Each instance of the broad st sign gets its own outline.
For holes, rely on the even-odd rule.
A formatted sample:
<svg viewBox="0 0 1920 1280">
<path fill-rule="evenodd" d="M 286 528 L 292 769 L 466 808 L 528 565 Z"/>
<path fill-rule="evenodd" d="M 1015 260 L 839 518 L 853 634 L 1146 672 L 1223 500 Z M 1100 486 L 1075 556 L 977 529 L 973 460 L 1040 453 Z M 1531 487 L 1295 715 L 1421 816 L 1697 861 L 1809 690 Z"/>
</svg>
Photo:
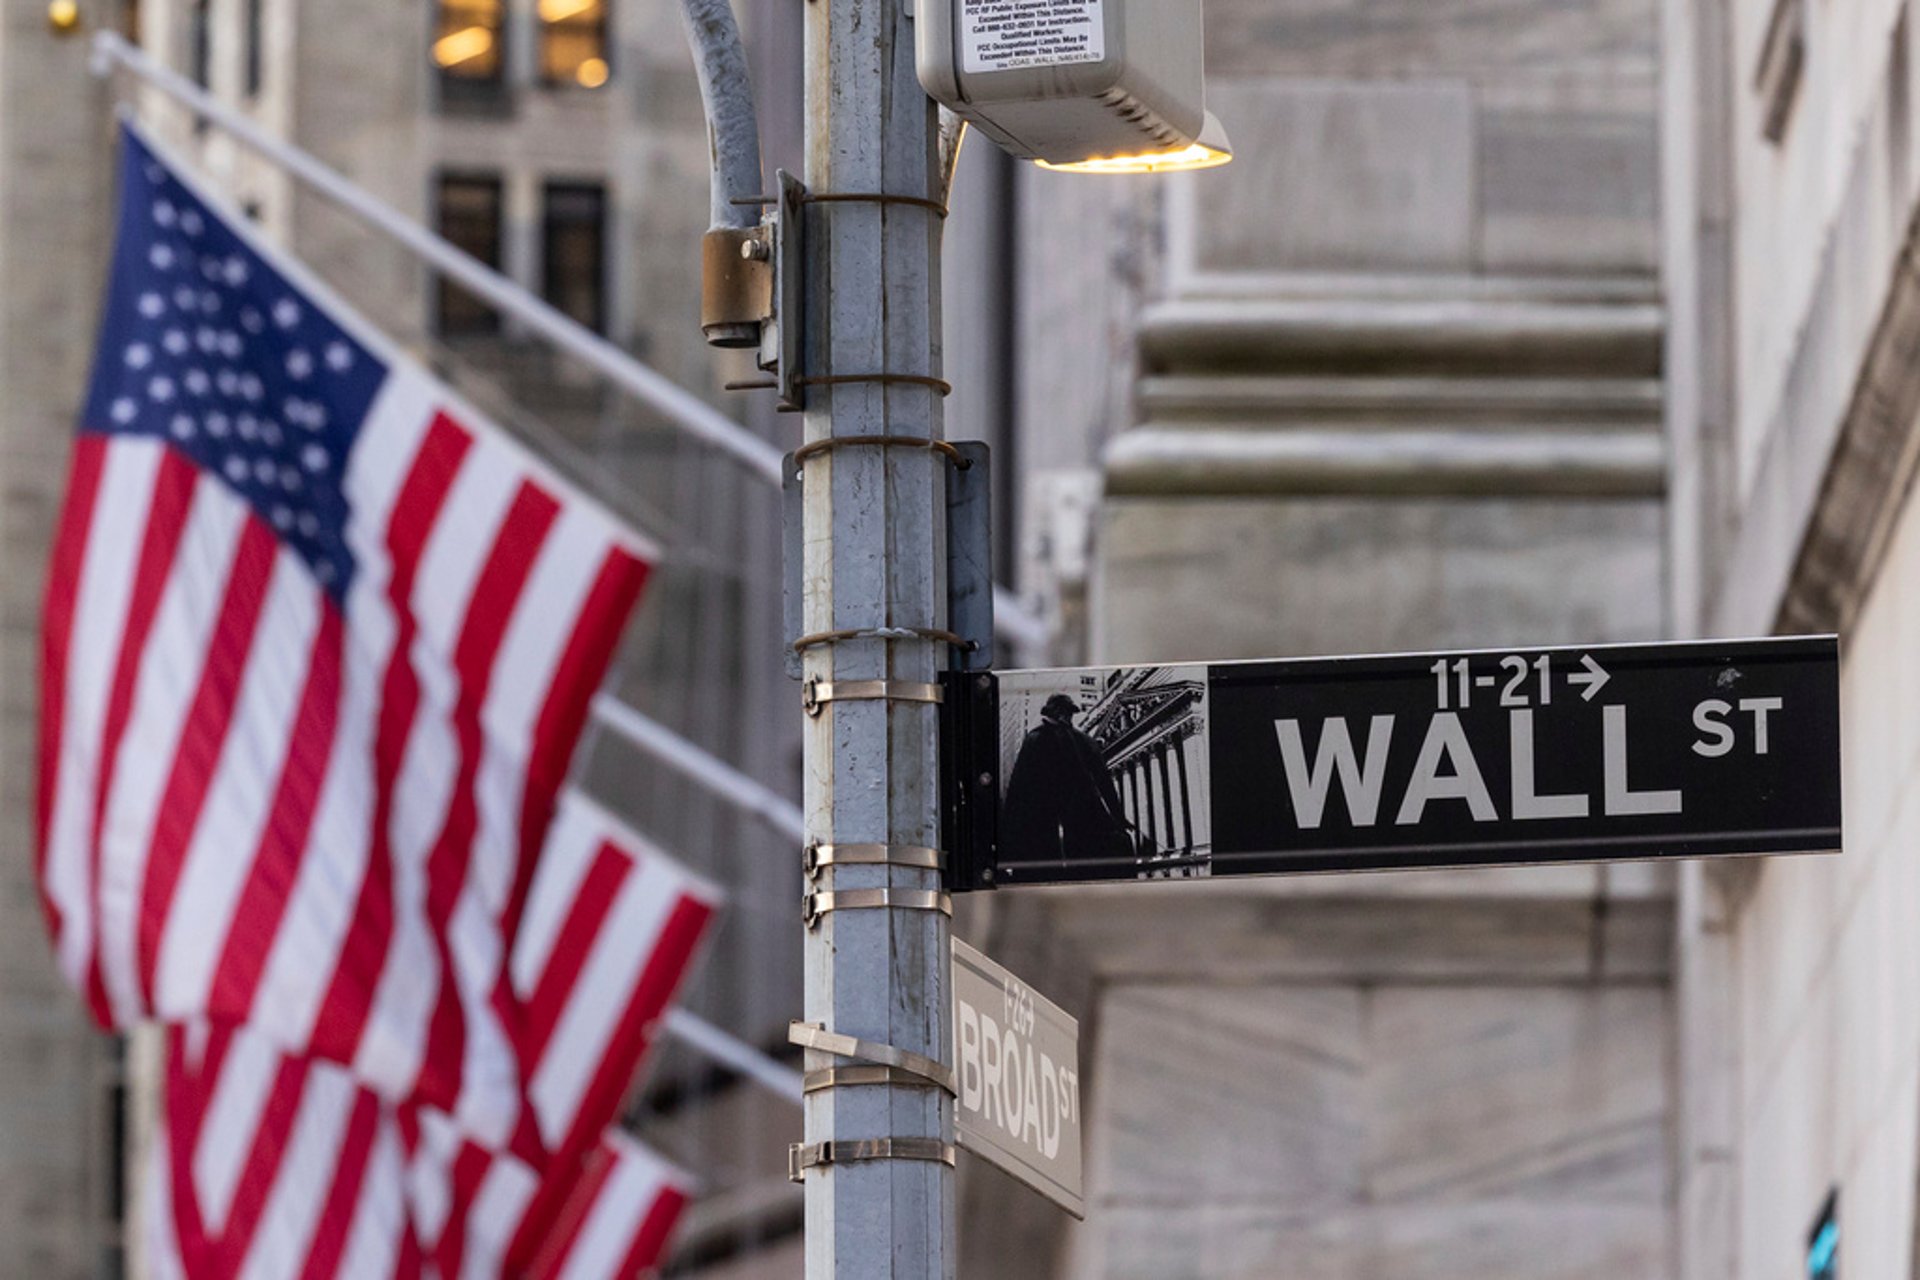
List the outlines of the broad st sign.
<svg viewBox="0 0 1920 1280">
<path fill-rule="evenodd" d="M 967 820 L 956 888 L 1098 880 L 1838 851 L 1841 831 L 1837 642 L 1828 637 L 1002 673 L 992 687 L 970 676 L 964 725 L 948 748 L 970 750 L 968 780 L 983 783 L 957 807 Z"/>
<path fill-rule="evenodd" d="M 1077 1021 L 974 948 L 954 938 L 952 956 L 957 1101 L 956 1129 L 960 1145 L 1008 1172 L 1077 1217 L 1084 1217 Z"/>
</svg>

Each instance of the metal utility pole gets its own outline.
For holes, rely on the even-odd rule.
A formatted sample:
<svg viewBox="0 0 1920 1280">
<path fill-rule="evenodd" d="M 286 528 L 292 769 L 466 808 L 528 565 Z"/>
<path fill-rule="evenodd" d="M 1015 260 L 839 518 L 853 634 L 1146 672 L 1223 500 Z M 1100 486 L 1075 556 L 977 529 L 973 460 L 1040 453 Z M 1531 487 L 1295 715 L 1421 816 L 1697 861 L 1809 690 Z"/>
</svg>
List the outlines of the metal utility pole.
<svg viewBox="0 0 1920 1280">
<path fill-rule="evenodd" d="M 812 901 L 820 909 L 805 938 L 806 1020 L 835 1041 L 836 1050 L 810 1049 L 804 1144 L 795 1154 L 806 1183 L 807 1280 L 945 1280 L 956 1275 L 952 1099 L 939 1082 L 950 1030 L 950 923 L 933 848 L 939 846 L 937 685 L 950 653 L 934 632 L 945 628 L 945 455 L 931 446 L 943 433 L 939 272 L 941 221 L 936 109 L 916 79 L 912 20 L 904 0 L 811 0 L 806 6 L 806 204 L 804 528 L 805 663 L 811 709 L 805 739 L 805 808 L 814 872 Z"/>
</svg>

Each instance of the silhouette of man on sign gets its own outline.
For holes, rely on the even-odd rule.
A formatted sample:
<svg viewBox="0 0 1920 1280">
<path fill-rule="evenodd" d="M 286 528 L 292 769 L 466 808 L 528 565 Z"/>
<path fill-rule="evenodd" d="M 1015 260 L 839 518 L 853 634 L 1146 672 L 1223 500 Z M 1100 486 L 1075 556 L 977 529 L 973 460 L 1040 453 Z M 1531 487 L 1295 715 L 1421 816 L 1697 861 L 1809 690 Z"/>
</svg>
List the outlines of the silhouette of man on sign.
<svg viewBox="0 0 1920 1280">
<path fill-rule="evenodd" d="M 1004 855 L 1011 861 L 1051 861 L 1097 859 L 1137 860 L 1143 854 L 1099 747 L 1089 735 L 1072 724 L 1080 709 L 1070 696 L 1055 693 L 1043 705 L 1041 722 L 1025 735 L 1014 764 L 1004 808 L 1001 835 Z"/>
</svg>

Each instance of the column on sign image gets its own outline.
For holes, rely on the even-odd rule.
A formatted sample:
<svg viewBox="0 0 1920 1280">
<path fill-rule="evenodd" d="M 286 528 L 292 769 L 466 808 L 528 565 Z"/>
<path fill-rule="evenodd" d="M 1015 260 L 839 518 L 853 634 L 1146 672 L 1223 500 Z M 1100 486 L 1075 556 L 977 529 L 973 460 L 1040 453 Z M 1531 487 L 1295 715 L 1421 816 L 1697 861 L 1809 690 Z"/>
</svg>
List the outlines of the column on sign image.
<svg viewBox="0 0 1920 1280">
<path fill-rule="evenodd" d="M 1192 787 L 1205 762 L 1197 752 L 1203 684 L 1189 676 L 1168 668 L 1142 668 L 1115 675 L 1086 714 L 1087 729 L 1099 743 L 1135 839 L 1143 874 L 1192 874 L 1206 842 L 1201 830 L 1205 810 L 1196 806 Z"/>
</svg>

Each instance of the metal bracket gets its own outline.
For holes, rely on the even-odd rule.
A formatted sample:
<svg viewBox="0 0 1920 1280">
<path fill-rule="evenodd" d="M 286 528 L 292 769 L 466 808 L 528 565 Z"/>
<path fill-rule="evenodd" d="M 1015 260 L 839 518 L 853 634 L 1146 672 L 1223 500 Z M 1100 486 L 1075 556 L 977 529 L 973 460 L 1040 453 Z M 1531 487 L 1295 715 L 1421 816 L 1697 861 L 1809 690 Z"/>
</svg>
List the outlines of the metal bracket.
<svg viewBox="0 0 1920 1280">
<path fill-rule="evenodd" d="M 955 1146 L 930 1138 L 881 1138 L 793 1145 L 789 1147 L 788 1169 L 790 1182 L 803 1182 L 807 1170 L 831 1165 L 895 1159 L 924 1161 L 954 1166 L 957 1158 Z"/>
<path fill-rule="evenodd" d="M 944 851 L 923 846 L 874 844 L 812 844 L 805 849 L 803 869 L 810 879 L 821 870 L 838 866 L 884 866 L 936 871 L 943 871 L 946 863 Z"/>
<path fill-rule="evenodd" d="M 953 1069 L 929 1057 L 878 1043 L 827 1031 L 817 1024 L 794 1021 L 789 1026 L 789 1042 L 801 1048 L 853 1060 L 864 1065 L 893 1068 L 916 1078 L 914 1083 L 932 1086 L 957 1096 L 957 1081 Z"/>
<path fill-rule="evenodd" d="M 806 683 L 802 706 L 809 717 L 818 717 L 829 703 L 839 701 L 883 701 L 938 705 L 944 700 L 944 691 L 940 685 L 916 682 L 883 680 L 845 681 L 837 682 L 813 680 Z"/>
<path fill-rule="evenodd" d="M 952 916 L 951 898 L 945 891 L 885 888 L 833 890 L 808 892 L 803 899 L 803 921 L 808 929 L 816 928 L 823 917 L 836 911 L 890 909 L 927 911 Z"/>
<path fill-rule="evenodd" d="M 995 635 L 993 557 L 992 471 L 989 445 L 975 441 L 957 442 L 961 463 L 946 470 L 947 532 L 947 627 L 970 642 L 970 647 L 954 653 L 954 670 L 987 671 L 993 668 Z"/>
<path fill-rule="evenodd" d="M 806 238 L 804 228 L 806 189 L 802 181 L 783 169 L 777 175 L 779 189 L 773 217 L 775 263 L 774 280 L 774 341 L 763 345 L 761 365 L 775 374 L 781 410 L 789 412 L 802 412 L 806 400 L 804 379 Z"/>
<path fill-rule="evenodd" d="M 942 842 L 948 853 L 946 886 L 954 893 L 995 888 L 1001 777 L 998 680 L 992 673 L 949 673 L 942 677 L 949 693 L 941 712 L 941 762 Z"/>
</svg>

